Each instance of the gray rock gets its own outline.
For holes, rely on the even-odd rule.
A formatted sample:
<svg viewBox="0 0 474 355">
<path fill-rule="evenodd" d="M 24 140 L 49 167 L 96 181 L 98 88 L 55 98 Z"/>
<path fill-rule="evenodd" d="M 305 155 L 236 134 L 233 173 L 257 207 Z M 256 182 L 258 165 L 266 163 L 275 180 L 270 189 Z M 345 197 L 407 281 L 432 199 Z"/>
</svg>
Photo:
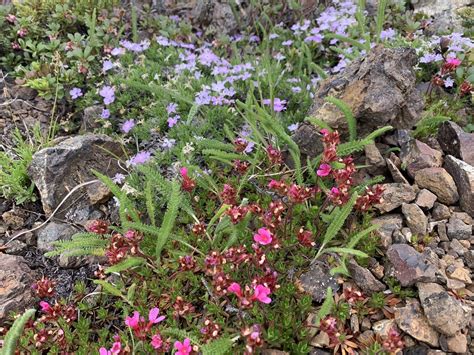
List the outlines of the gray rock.
<svg viewBox="0 0 474 355">
<path fill-rule="evenodd" d="M 457 190 L 456 184 L 453 178 L 444 168 L 438 167 L 431 167 L 433 168 L 428 168 L 417 171 L 415 178 L 416 184 L 421 188 L 426 188 L 435 194 L 440 202 L 449 205 L 455 204 L 459 199 L 458 188 Z"/>
<path fill-rule="evenodd" d="M 33 292 L 31 287 L 37 277 L 34 271 L 31 270 L 26 263 L 26 261 L 23 257 L 4 254 L 2 257 L 2 261 L 0 264 L 0 325 L 5 323 L 8 318 L 9 313 L 13 311 L 18 312 L 22 312 L 27 308 L 33 306 L 35 301 Z"/>
<path fill-rule="evenodd" d="M 298 146 L 302 154 L 309 157 L 315 157 L 323 152 L 322 134 L 320 134 L 317 128 L 308 122 L 304 122 L 298 126 L 298 128 L 292 136 L 292 138 Z"/>
<path fill-rule="evenodd" d="M 448 154 L 445 159 L 445 166 L 446 170 L 450 173 L 454 180 L 458 189 L 460 197 L 460 205 L 462 209 L 466 212 L 472 217 L 474 217 L 474 167 Z"/>
<path fill-rule="evenodd" d="M 40 229 L 37 233 L 37 246 L 40 251 L 45 252 L 52 251 L 54 248 L 52 243 L 61 240 L 68 240 L 79 231 L 75 227 L 65 223 L 49 222 L 46 226 Z"/>
<path fill-rule="evenodd" d="M 431 262 L 425 254 L 421 254 L 412 247 L 406 244 L 395 244 L 388 247 L 387 255 L 389 262 L 389 268 L 387 268 L 387 273 L 393 275 L 400 283 L 404 287 L 413 285 L 418 282 L 435 282 L 437 279 L 437 269 Z"/>
<path fill-rule="evenodd" d="M 451 217 L 448 224 L 447 225 L 447 234 L 450 240 L 451 239 L 470 240 L 470 239 L 472 235 L 472 226 L 470 225 L 465 224 L 462 220 L 457 218 Z"/>
<path fill-rule="evenodd" d="M 449 239 L 447 235 L 447 232 L 446 223 L 438 223 L 437 226 L 437 230 L 440 241 L 447 242 L 449 241 Z"/>
<path fill-rule="evenodd" d="M 471 165 L 474 165 L 474 133 L 467 133 L 458 125 L 455 122 L 448 120 L 441 125 L 438 131 L 438 140 L 444 152 L 457 158 Z"/>
<path fill-rule="evenodd" d="M 358 133 L 364 134 L 382 126 L 390 125 L 396 128 L 410 128 L 420 119 L 423 106 L 423 100 L 421 95 L 415 88 L 416 77 L 413 67 L 417 60 L 414 51 L 406 48 L 392 49 L 377 46 L 371 50 L 367 56 L 353 61 L 342 73 L 328 78 L 321 84 L 315 96 L 314 108 L 310 114 L 320 119 L 333 128 L 339 130 L 343 136 L 347 131 L 347 124 L 343 114 L 339 109 L 324 99 L 329 96 L 335 96 L 349 105 L 358 123 Z"/>
<path fill-rule="evenodd" d="M 339 288 L 339 285 L 335 277 L 331 276 L 329 267 L 325 263 L 319 262 L 315 262 L 306 273 L 302 274 L 300 278 L 298 283 L 303 290 L 308 293 L 312 295 L 314 302 L 321 302 L 326 296 L 328 287 L 331 287 L 335 293 Z"/>
<path fill-rule="evenodd" d="M 453 239 L 450 244 L 450 246 L 451 250 L 455 252 L 457 255 L 462 256 L 468 252 L 468 250 L 460 243 L 458 239 Z"/>
<path fill-rule="evenodd" d="M 377 230 L 377 234 L 380 236 L 382 244 L 387 249 L 392 242 L 392 237 L 395 231 L 399 231 L 403 225 L 403 216 L 399 214 L 388 214 L 377 218 L 373 218 L 371 222 L 372 224 L 376 224 L 380 226 Z"/>
<path fill-rule="evenodd" d="M 358 265 L 356 261 L 352 259 L 348 264 L 348 269 L 350 273 L 353 280 L 360 289 L 367 294 L 370 295 L 375 292 L 380 292 L 385 290 L 386 286 L 375 278 L 373 274 L 369 270 Z"/>
<path fill-rule="evenodd" d="M 436 167 L 440 167 L 442 164 L 442 153 L 430 147 L 426 144 L 420 141 L 412 139 L 401 147 L 400 157 L 402 162 L 402 166 L 405 166 L 407 171 L 409 175 L 413 178 L 418 171 L 426 168 Z"/>
<path fill-rule="evenodd" d="M 45 214 L 50 215 L 68 193 L 75 187 L 81 183 L 96 179 L 92 173 L 92 169 L 109 176 L 113 176 L 120 171 L 117 160 L 113 154 L 119 157 L 123 156 L 121 145 L 105 135 L 88 134 L 81 136 L 75 136 L 64 140 L 52 147 L 43 149 L 36 153 L 29 168 L 29 174 L 39 191 Z M 73 195 L 56 216 L 60 218 L 64 217 L 67 212 L 86 199 L 80 190 Z"/>
<path fill-rule="evenodd" d="M 383 174 L 386 167 L 386 162 L 376 145 L 373 142 L 372 144 L 366 145 L 364 149 L 365 151 L 365 157 L 366 159 L 365 164 L 369 166 L 368 170 L 372 175 Z"/>
<path fill-rule="evenodd" d="M 435 194 L 426 189 L 423 189 L 419 191 L 416 199 L 415 202 L 418 206 L 424 209 L 429 210 L 433 207 L 435 202 L 437 198 Z"/>
<path fill-rule="evenodd" d="M 469 5 L 473 5 L 472 0 L 411 0 L 415 14 L 422 13 L 428 16 L 433 20 L 429 27 L 431 33 L 443 34 L 455 32 L 463 32 L 463 22 L 462 18 L 459 14 L 460 10 L 466 9 Z"/>
<path fill-rule="evenodd" d="M 449 336 L 453 336 L 468 325 L 471 319 L 471 308 L 450 296 L 445 290 L 441 292 L 435 292 L 425 297 L 421 304 L 430 325 L 436 330 L 441 333 Z"/>
<path fill-rule="evenodd" d="M 85 108 L 82 116 L 81 131 L 85 132 L 89 132 L 99 127 L 98 123 L 102 113 L 103 107 L 102 105 L 96 105 Z"/>
<path fill-rule="evenodd" d="M 435 201 L 434 206 L 434 207 L 432 211 L 432 219 L 436 221 L 447 219 L 451 216 L 451 213 L 449 209 L 446 205 L 436 202 Z"/>
<path fill-rule="evenodd" d="M 443 292 L 445 291 L 443 287 L 439 284 L 435 283 L 426 283 L 420 282 L 416 284 L 418 291 L 418 295 L 421 302 L 423 302 L 426 298 L 435 293 Z"/>
<path fill-rule="evenodd" d="M 461 332 L 457 332 L 454 336 L 447 338 L 447 350 L 450 352 L 454 353 L 463 354 L 467 353 L 467 336 Z"/>
<path fill-rule="evenodd" d="M 407 184 L 408 186 L 409 182 L 408 181 L 400 171 L 397 166 L 393 163 L 391 159 L 386 159 L 386 163 L 393 180 L 396 183 Z"/>
<path fill-rule="evenodd" d="M 402 206 L 402 212 L 404 215 L 408 226 L 413 233 L 419 236 L 422 236 L 426 234 L 428 223 L 428 219 L 424 214 L 420 207 L 415 204 L 408 204 L 404 203 Z"/>
<path fill-rule="evenodd" d="M 431 327 L 423 313 L 419 302 L 414 299 L 408 299 L 405 307 L 395 309 L 395 321 L 400 329 L 414 338 L 430 345 L 436 348 L 439 344 L 438 339 L 438 333 Z"/>
<path fill-rule="evenodd" d="M 382 202 L 374 206 L 382 213 L 386 213 L 391 211 L 399 207 L 404 203 L 409 203 L 416 199 L 416 194 L 415 189 L 411 185 L 395 183 L 389 184 L 383 184 L 384 190 L 382 197 Z"/>
</svg>

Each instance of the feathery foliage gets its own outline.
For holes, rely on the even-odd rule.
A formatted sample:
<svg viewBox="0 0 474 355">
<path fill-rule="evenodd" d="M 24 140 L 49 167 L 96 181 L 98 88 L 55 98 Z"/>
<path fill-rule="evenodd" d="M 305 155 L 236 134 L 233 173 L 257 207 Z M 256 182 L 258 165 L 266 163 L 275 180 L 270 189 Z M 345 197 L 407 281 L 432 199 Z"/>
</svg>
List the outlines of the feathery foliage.
<svg viewBox="0 0 474 355">
<path fill-rule="evenodd" d="M 17 341 L 21 335 L 26 324 L 34 315 L 37 311 L 34 309 L 29 309 L 24 312 L 19 318 L 17 318 L 9 330 L 5 337 L 2 349 L 0 349 L 0 355 L 14 355 L 16 352 Z"/>
<path fill-rule="evenodd" d="M 349 133 L 349 137 L 351 142 L 356 140 L 357 136 L 357 123 L 355 118 L 350 107 L 343 101 L 332 96 L 326 97 L 326 101 L 334 105 L 343 113 L 348 126 Z"/>
</svg>

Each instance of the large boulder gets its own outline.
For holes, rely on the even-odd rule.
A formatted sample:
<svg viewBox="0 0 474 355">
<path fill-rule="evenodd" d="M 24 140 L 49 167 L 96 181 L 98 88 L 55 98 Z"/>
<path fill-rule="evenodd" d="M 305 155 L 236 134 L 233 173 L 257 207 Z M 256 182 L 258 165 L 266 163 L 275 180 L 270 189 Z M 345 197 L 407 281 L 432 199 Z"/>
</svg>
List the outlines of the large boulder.
<svg viewBox="0 0 474 355">
<path fill-rule="evenodd" d="M 474 5 L 473 0 L 411 0 L 415 14 L 422 13 L 430 17 L 432 21 L 429 28 L 434 32 L 442 34 L 445 33 L 450 33 L 454 31 L 461 32 L 463 31 L 462 20 L 460 14 L 470 6 Z"/>
<path fill-rule="evenodd" d="M 18 312 L 23 312 L 26 308 L 31 307 L 34 303 L 34 294 L 31 287 L 36 279 L 35 272 L 30 269 L 23 257 L 5 254 L 1 255 L 2 261 L 0 264 L 0 324 L 2 324 L 8 319 L 9 313 L 13 311 Z"/>
<path fill-rule="evenodd" d="M 339 109 L 325 100 L 329 96 L 334 96 L 349 105 L 358 123 L 359 133 L 368 133 L 379 127 L 389 125 L 399 128 L 410 128 L 420 119 L 423 106 L 423 100 L 421 94 L 415 89 L 416 76 L 413 68 L 417 61 L 415 51 L 407 48 L 394 49 L 376 45 L 367 56 L 354 61 L 342 73 L 328 78 L 321 85 L 315 96 L 314 108 L 310 114 L 323 121 L 333 128 L 338 130 L 342 133 L 347 132 L 347 124 L 343 114 Z"/>
<path fill-rule="evenodd" d="M 49 216 L 72 189 L 82 183 L 96 179 L 91 170 L 98 171 L 111 177 L 120 171 L 116 157 L 120 157 L 124 154 L 121 145 L 105 135 L 88 134 L 81 136 L 75 136 L 61 141 L 55 146 L 43 149 L 35 154 L 29 167 L 29 174 L 39 191 L 44 211 Z M 79 217 L 76 221 L 89 218 L 91 211 L 81 212 L 92 204 L 88 197 L 83 195 L 83 191 L 79 190 L 64 204 L 56 216 L 63 217 L 67 214 L 74 215 L 74 211 L 82 211 L 76 213 Z"/>
</svg>

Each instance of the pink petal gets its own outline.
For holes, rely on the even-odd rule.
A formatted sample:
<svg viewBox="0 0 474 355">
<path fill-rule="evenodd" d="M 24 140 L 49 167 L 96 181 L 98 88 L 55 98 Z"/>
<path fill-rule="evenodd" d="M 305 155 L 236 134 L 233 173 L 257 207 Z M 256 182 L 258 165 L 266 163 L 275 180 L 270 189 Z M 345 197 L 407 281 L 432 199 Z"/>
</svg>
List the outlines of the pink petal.
<svg viewBox="0 0 474 355">
<path fill-rule="evenodd" d="M 157 307 L 153 308 L 149 311 L 149 321 L 153 323 L 157 323 L 157 318 L 159 314 L 159 308 L 155 308 Z"/>
</svg>

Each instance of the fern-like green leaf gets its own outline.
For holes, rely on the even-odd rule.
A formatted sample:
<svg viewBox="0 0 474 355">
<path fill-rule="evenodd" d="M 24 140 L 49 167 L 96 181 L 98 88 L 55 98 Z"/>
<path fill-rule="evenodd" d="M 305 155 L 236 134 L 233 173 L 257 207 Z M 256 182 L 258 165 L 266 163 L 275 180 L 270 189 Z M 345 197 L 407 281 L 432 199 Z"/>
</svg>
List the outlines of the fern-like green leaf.
<svg viewBox="0 0 474 355">
<path fill-rule="evenodd" d="M 0 355 L 15 355 L 17 348 L 17 343 L 23 331 L 26 324 L 29 320 L 36 313 L 36 309 L 29 309 L 24 312 L 20 317 L 16 319 L 6 335 L 4 339 L 3 347 L 0 350 Z"/>
<path fill-rule="evenodd" d="M 188 332 L 184 330 L 177 328 L 169 328 L 161 330 L 161 333 L 165 335 L 165 336 L 169 336 L 173 337 L 177 340 L 181 341 L 181 342 L 186 338 L 190 338 L 191 342 L 197 345 L 200 345 L 199 340 L 199 338 Z"/>
<path fill-rule="evenodd" d="M 104 280 L 93 280 L 94 283 L 101 286 L 105 291 L 114 296 L 119 297 L 123 299 L 125 299 L 125 298 L 121 291 L 117 288 L 111 284 Z"/>
<path fill-rule="evenodd" d="M 325 318 L 325 317 L 331 313 L 334 306 L 333 291 L 331 287 L 327 287 L 326 297 L 319 311 L 318 312 L 316 320 L 316 325 L 319 326 L 320 321 Z"/>
<path fill-rule="evenodd" d="M 326 245 L 334 239 L 342 227 L 343 227 L 344 223 L 351 212 L 355 203 L 359 194 L 355 193 L 354 192 L 349 201 L 341 208 L 328 227 L 324 236 L 322 244 L 318 253 L 317 257 L 323 252 Z"/>
<path fill-rule="evenodd" d="M 142 265 L 147 262 L 144 258 L 138 257 L 128 257 L 128 258 L 112 266 L 108 267 L 105 269 L 105 273 L 119 273 L 140 265 Z"/>
<path fill-rule="evenodd" d="M 227 338 L 223 337 L 202 346 L 200 349 L 202 351 L 202 355 L 223 355 L 228 354 L 231 349 L 233 345 L 233 341 L 229 338 Z"/>
<path fill-rule="evenodd" d="M 171 194 L 169 199 L 166 213 L 165 213 L 161 227 L 160 226 L 159 236 L 156 242 L 155 256 L 159 262 L 162 250 L 166 244 L 173 228 L 177 217 L 180 204 L 182 199 L 181 188 L 177 181 L 173 181 L 172 186 Z"/>
</svg>

